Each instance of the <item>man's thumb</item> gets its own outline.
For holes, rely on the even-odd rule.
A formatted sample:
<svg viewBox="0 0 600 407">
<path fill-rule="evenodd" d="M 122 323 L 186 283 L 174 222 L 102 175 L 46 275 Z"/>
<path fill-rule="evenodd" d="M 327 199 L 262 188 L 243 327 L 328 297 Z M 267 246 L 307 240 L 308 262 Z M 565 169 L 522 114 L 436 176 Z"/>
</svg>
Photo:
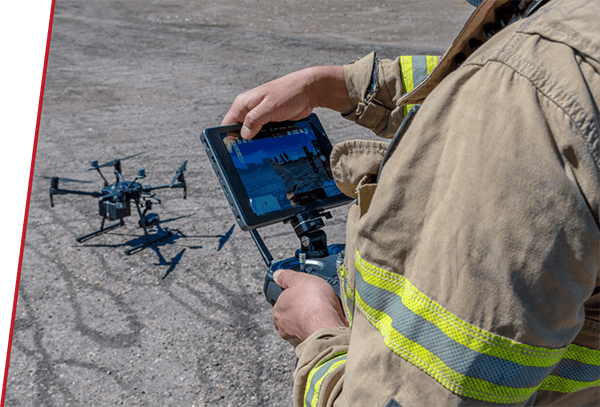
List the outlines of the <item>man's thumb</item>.
<svg viewBox="0 0 600 407">
<path fill-rule="evenodd" d="M 287 269 L 279 269 L 273 274 L 273 278 L 276 284 L 282 288 L 285 289 L 289 288 L 291 284 L 292 284 L 298 273 L 295 271 Z"/>
</svg>

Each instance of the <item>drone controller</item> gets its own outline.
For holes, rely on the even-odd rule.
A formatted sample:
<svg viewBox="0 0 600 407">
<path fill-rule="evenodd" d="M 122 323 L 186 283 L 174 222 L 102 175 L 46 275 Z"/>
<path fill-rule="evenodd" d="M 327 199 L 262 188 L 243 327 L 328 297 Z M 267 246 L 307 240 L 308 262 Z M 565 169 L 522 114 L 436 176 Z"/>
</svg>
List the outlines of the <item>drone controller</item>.
<svg viewBox="0 0 600 407">
<path fill-rule="evenodd" d="M 306 254 L 298 250 L 295 257 L 280 261 L 275 262 L 267 269 L 263 291 L 268 302 L 272 305 L 274 305 L 283 289 L 274 282 L 273 275 L 278 269 L 291 269 L 295 271 L 302 272 L 320 277 L 330 284 L 341 301 L 340 287 L 337 270 L 343 263 L 344 255 L 344 244 L 333 244 L 327 247 L 328 256 L 321 258 L 306 258 Z"/>
</svg>

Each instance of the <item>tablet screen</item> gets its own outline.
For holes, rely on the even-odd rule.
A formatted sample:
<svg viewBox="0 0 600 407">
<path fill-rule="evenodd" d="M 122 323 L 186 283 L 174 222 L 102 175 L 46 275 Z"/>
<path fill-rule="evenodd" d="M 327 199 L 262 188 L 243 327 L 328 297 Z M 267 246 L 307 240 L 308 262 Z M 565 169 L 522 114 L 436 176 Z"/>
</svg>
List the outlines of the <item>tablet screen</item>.
<svg viewBox="0 0 600 407">
<path fill-rule="evenodd" d="M 259 216 L 339 195 L 341 194 L 333 179 L 328 158 L 308 121 L 301 121 L 293 123 L 287 122 L 265 128 L 251 140 L 242 139 L 238 132 L 223 134 L 223 141 L 240 178 L 249 199 L 249 204 L 255 214 Z"/>
</svg>

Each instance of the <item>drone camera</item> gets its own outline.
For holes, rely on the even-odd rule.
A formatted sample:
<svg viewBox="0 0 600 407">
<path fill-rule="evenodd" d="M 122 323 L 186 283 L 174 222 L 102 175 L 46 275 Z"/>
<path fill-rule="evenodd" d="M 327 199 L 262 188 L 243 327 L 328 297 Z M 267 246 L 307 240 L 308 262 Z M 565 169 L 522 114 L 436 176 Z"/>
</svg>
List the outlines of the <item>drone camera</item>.
<svg viewBox="0 0 600 407">
<path fill-rule="evenodd" d="M 139 220 L 138 222 L 140 227 L 153 228 L 151 227 L 158 226 L 160 222 L 160 217 L 156 214 L 152 213 L 144 216 L 144 218 Z"/>
</svg>

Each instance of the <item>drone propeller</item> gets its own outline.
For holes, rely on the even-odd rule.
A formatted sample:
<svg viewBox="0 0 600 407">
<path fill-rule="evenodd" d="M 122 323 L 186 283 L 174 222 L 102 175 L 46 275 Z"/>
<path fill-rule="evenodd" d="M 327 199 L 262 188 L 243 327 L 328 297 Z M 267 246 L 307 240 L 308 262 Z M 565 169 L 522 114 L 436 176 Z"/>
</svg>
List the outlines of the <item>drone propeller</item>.
<svg viewBox="0 0 600 407">
<path fill-rule="evenodd" d="M 173 185 L 177 182 L 179 178 L 186 170 L 188 160 L 185 160 L 183 164 L 180 166 L 175 175 L 171 183 L 171 185 Z"/>
<path fill-rule="evenodd" d="M 87 183 L 96 184 L 96 182 L 90 181 L 79 180 L 66 178 L 53 177 L 47 176 L 40 176 L 41 178 L 48 179 L 57 179 L 59 182 L 64 183 L 69 183 L 73 182 L 82 183 Z"/>
<path fill-rule="evenodd" d="M 97 160 L 91 160 L 90 163 L 90 167 L 86 170 L 83 172 L 87 172 L 91 170 L 95 170 L 101 168 L 113 166 L 117 164 L 118 162 L 132 158 L 140 155 L 145 153 L 140 153 L 136 154 L 123 158 L 119 159 L 115 159 L 111 161 L 105 163 L 101 165 L 97 165 Z"/>
<path fill-rule="evenodd" d="M 178 172 L 182 172 L 186 171 L 187 164 L 188 160 L 186 159 L 183 164 L 182 164 L 178 170 Z"/>
</svg>

